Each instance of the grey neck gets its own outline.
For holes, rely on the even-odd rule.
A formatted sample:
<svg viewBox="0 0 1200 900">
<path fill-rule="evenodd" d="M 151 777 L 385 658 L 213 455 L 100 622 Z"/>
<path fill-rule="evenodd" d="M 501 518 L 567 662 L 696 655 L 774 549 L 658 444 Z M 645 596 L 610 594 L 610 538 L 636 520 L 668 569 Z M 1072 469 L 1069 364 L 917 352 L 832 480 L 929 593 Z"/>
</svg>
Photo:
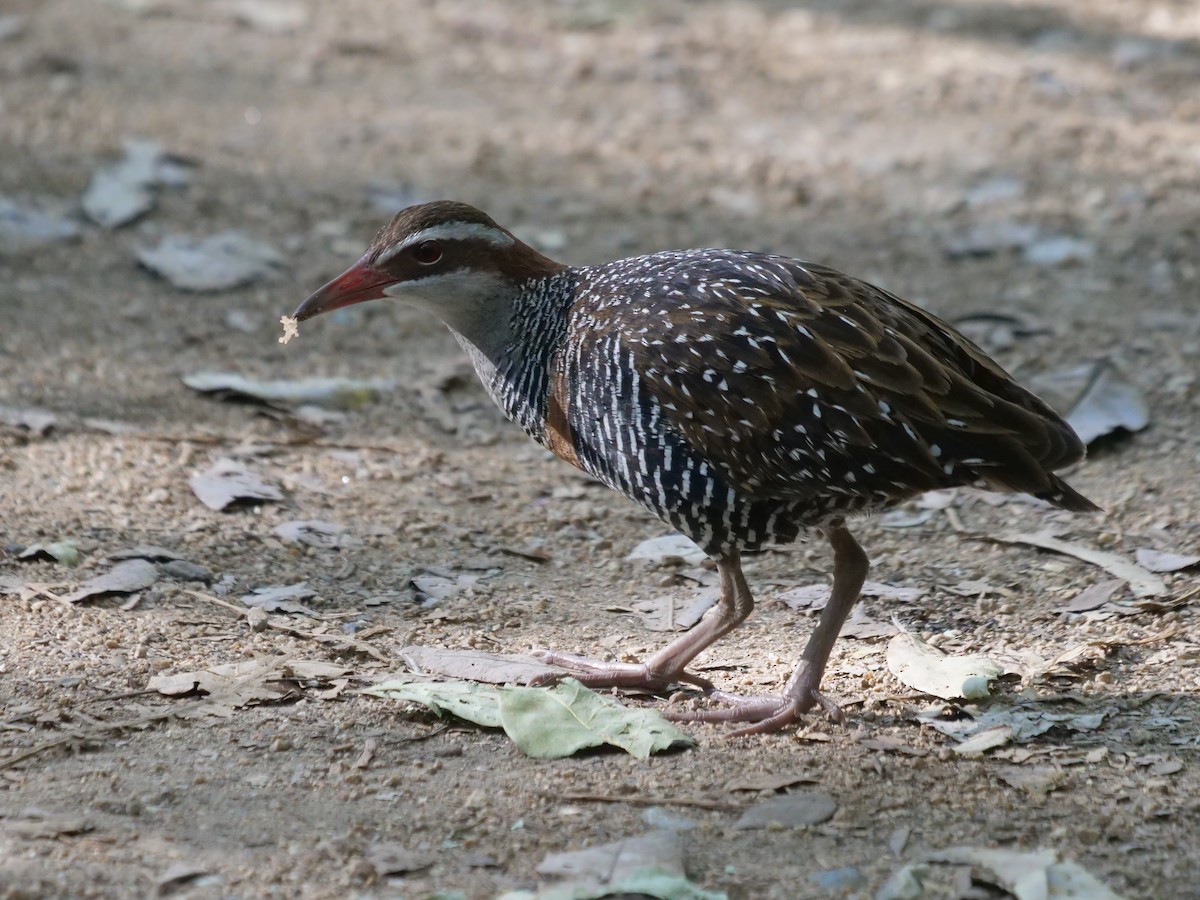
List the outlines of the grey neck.
<svg viewBox="0 0 1200 900">
<path fill-rule="evenodd" d="M 484 387 L 506 416 L 538 441 L 545 439 L 546 409 L 550 373 L 554 352 L 561 345 L 567 325 L 571 278 L 565 271 L 549 277 L 529 281 L 507 295 L 495 296 L 472 315 L 468 304 L 456 304 L 457 316 L 440 316 L 468 355 Z"/>
</svg>

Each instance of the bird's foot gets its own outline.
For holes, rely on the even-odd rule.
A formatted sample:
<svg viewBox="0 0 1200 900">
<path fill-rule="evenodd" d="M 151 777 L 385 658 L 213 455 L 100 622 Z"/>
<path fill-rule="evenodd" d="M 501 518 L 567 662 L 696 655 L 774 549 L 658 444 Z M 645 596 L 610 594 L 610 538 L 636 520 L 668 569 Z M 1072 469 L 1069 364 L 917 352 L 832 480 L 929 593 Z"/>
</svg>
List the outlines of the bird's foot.
<svg viewBox="0 0 1200 900">
<path fill-rule="evenodd" d="M 708 680 L 684 671 L 672 672 L 653 671 L 646 663 L 624 663 L 593 660 L 579 655 L 535 648 L 530 654 L 544 663 L 564 669 L 562 674 L 548 674 L 535 677 L 529 683 L 534 686 L 552 683 L 563 677 L 572 677 L 589 688 L 619 687 L 644 690 L 653 693 L 665 693 L 672 683 L 681 682 L 699 686 L 707 695 L 715 691 L 714 685 Z"/>
<path fill-rule="evenodd" d="M 691 722 L 717 722 L 750 723 L 727 734 L 729 738 L 757 734 L 773 733 L 800 721 L 804 715 L 819 705 L 835 723 L 844 723 L 844 714 L 837 704 L 819 690 L 819 678 L 806 677 L 803 669 L 789 680 L 782 695 L 760 697 L 739 695 L 715 690 L 708 693 L 707 699 L 727 705 L 723 708 L 686 711 L 664 710 L 664 716 L 672 721 Z"/>
</svg>

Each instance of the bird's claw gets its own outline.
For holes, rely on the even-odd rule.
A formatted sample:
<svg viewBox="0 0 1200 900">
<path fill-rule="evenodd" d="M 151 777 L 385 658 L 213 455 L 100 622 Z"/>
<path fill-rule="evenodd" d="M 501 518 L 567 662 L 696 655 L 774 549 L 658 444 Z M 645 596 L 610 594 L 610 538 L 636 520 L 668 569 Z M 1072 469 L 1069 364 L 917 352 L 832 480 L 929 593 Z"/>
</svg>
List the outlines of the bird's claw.
<svg viewBox="0 0 1200 900">
<path fill-rule="evenodd" d="M 798 690 L 774 697 L 749 697 L 718 691 L 711 692 L 708 699 L 729 705 L 722 708 L 684 711 L 665 710 L 663 715 L 672 721 L 691 722 L 727 722 L 748 724 L 725 735 L 728 738 L 777 732 L 792 724 L 800 722 L 804 715 L 819 705 L 833 721 L 840 724 L 846 719 L 838 704 L 814 687 L 803 687 Z"/>
<path fill-rule="evenodd" d="M 673 682 L 682 682 L 695 685 L 710 695 L 716 688 L 706 679 L 684 672 L 654 672 L 644 663 L 624 663 L 593 660 L 579 655 L 542 649 L 534 649 L 528 654 L 544 663 L 564 669 L 562 673 L 544 673 L 533 678 L 528 682 L 532 687 L 551 684 L 570 676 L 589 688 L 600 688 L 613 687 L 642 690 L 657 694 L 666 693 Z"/>
</svg>

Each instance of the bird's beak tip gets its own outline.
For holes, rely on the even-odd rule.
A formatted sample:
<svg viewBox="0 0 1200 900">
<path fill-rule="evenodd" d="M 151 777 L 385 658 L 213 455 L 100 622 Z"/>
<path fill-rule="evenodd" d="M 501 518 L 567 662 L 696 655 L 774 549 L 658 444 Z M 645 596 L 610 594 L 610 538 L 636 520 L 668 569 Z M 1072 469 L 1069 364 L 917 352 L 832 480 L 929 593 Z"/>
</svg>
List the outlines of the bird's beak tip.
<svg viewBox="0 0 1200 900">
<path fill-rule="evenodd" d="M 299 322 L 305 321 L 321 314 L 358 303 L 385 297 L 384 289 L 396 279 L 391 276 L 361 260 L 353 266 L 315 291 L 296 308 L 293 317 Z"/>
</svg>

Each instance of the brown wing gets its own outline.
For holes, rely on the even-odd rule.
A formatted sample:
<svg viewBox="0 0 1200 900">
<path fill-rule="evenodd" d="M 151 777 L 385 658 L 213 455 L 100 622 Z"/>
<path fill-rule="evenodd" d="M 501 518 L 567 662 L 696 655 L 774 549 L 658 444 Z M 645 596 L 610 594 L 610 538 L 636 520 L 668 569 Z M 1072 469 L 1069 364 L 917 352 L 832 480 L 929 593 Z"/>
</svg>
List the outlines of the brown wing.
<svg viewBox="0 0 1200 900">
<path fill-rule="evenodd" d="M 824 267 L 762 254 L 718 254 L 709 265 L 680 268 L 661 306 L 662 338 L 632 344 L 644 382 L 689 443 L 742 489 L 755 495 L 785 497 L 838 493 L 884 501 L 935 488 L 983 482 L 998 489 L 1028 492 L 1069 508 L 1096 508 L 1051 473 L 1083 457 L 1084 447 L 1069 426 L 1043 402 L 1022 387 L 972 343 L 932 315 L 880 289 Z"/>
</svg>

